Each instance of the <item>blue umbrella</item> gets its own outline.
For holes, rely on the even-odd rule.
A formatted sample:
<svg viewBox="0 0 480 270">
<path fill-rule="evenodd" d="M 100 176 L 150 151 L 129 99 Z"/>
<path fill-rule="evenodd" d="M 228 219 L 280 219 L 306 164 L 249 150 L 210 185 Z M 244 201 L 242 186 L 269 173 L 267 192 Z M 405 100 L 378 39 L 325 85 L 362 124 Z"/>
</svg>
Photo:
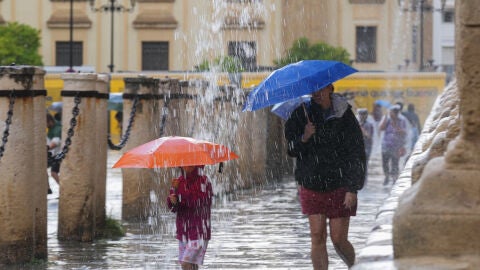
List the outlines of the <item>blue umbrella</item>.
<svg viewBox="0 0 480 270">
<path fill-rule="evenodd" d="M 302 103 L 310 101 L 311 97 L 312 96 L 306 95 L 280 103 L 274 105 L 271 111 L 273 113 L 285 120 L 289 118 L 291 113 Z"/>
<path fill-rule="evenodd" d="M 264 80 L 248 95 L 243 111 L 252 111 L 286 101 L 304 95 L 309 94 L 323 88 L 328 85 L 353 73 L 357 72 L 357 70 L 347 65 L 337 61 L 319 60 L 305 60 L 288 65 L 274 71 Z"/>
<path fill-rule="evenodd" d="M 48 108 L 48 109 L 56 112 L 60 112 L 62 111 L 63 103 L 64 102 L 56 101 L 58 102 L 53 102 Z"/>
<path fill-rule="evenodd" d="M 379 100 L 381 99 L 377 100 L 374 103 L 377 105 L 379 105 L 383 107 L 388 108 L 392 105 L 391 104 L 390 102 L 385 100 Z"/>
</svg>

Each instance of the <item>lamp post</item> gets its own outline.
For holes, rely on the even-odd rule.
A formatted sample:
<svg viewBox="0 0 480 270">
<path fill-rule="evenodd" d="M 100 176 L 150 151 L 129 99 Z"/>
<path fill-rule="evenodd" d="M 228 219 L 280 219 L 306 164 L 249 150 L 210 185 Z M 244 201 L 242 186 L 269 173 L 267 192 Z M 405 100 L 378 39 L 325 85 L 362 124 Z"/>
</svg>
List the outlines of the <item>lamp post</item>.
<svg viewBox="0 0 480 270">
<path fill-rule="evenodd" d="M 73 65 L 73 23 L 73 1 L 75 0 L 70 0 L 70 9 L 69 28 L 69 69 L 65 72 L 74 72 Z"/>
<path fill-rule="evenodd" d="M 134 5 L 135 7 L 136 0 L 130 0 L 130 7 L 126 7 L 121 4 L 117 3 L 117 0 L 108 0 L 109 2 L 108 4 L 104 4 L 98 7 L 99 8 L 95 7 L 95 0 L 89 0 L 92 11 L 97 12 L 106 12 L 104 13 L 110 12 L 111 14 L 111 33 L 110 40 L 111 44 L 110 53 L 110 64 L 107 66 L 112 74 L 114 71 L 114 13 L 117 12 L 129 12 L 133 11 Z"/>
<path fill-rule="evenodd" d="M 435 11 L 439 11 L 443 12 L 446 1 L 447 0 L 441 0 L 441 7 L 443 7 L 439 10 L 435 10 L 432 6 L 428 4 L 426 0 L 417 0 L 417 6 L 413 7 L 412 5 L 412 9 L 402 9 L 402 11 L 407 12 L 417 12 L 418 9 L 419 11 L 420 15 L 420 30 L 419 39 L 420 45 L 419 43 L 420 51 L 420 56 L 419 71 L 423 71 L 425 67 L 424 60 L 424 14 L 426 11 L 430 12 Z M 405 0 L 398 0 L 399 5 L 402 6 L 404 1 Z"/>
</svg>

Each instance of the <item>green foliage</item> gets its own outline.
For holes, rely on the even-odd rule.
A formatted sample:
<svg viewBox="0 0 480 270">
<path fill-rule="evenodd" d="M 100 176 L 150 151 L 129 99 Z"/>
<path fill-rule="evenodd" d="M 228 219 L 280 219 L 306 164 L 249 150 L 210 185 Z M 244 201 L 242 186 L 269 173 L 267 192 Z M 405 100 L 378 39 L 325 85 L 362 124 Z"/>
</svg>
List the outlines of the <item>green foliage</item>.
<svg viewBox="0 0 480 270">
<path fill-rule="evenodd" d="M 197 71 L 207 71 L 216 70 L 222 72 L 235 73 L 244 71 L 244 69 L 241 62 L 237 57 L 231 56 L 221 56 L 216 58 L 215 58 L 212 63 L 210 61 L 206 60 L 202 61 L 196 68 Z"/>
<path fill-rule="evenodd" d="M 335 47 L 322 42 L 311 44 L 307 38 L 304 37 L 299 39 L 294 42 L 292 47 L 288 49 L 285 56 L 273 62 L 279 67 L 285 66 L 285 65 L 303 60 L 333 60 L 349 64 L 350 60 L 350 55 L 347 50 L 341 47 Z"/>
<path fill-rule="evenodd" d="M 23 266 L 29 268 L 27 267 L 42 266 L 47 266 L 48 261 L 45 259 L 33 258 Z"/>
<path fill-rule="evenodd" d="M 15 22 L 4 25 L 0 25 L 0 65 L 9 65 L 13 63 L 20 65 L 28 65 L 41 66 L 43 65 L 41 56 L 38 52 L 40 45 L 40 31 L 27 25 Z"/>
<path fill-rule="evenodd" d="M 119 221 L 109 217 L 107 217 L 105 222 L 105 226 L 98 235 L 102 238 L 114 239 L 118 239 L 124 236 L 125 236 L 125 230 Z"/>
</svg>

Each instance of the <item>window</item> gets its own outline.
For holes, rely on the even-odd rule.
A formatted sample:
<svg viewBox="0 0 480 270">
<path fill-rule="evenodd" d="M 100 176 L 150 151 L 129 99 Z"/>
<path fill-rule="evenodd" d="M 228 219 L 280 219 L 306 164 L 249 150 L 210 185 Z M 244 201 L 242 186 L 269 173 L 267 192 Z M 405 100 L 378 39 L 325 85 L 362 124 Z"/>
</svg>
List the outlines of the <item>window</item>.
<svg viewBox="0 0 480 270">
<path fill-rule="evenodd" d="M 454 11 L 452 10 L 447 10 L 443 12 L 443 22 L 446 23 L 453 23 L 454 21 Z"/>
<path fill-rule="evenodd" d="M 169 46 L 168 42 L 142 42 L 142 70 L 148 71 L 149 70 L 169 70 Z"/>
<path fill-rule="evenodd" d="M 257 65 L 256 64 L 256 42 L 228 42 L 228 55 L 238 57 L 240 60 L 244 69 L 247 71 L 252 71 L 256 70 Z"/>
<path fill-rule="evenodd" d="M 376 63 L 376 42 L 377 36 L 376 38 L 377 27 L 373 26 L 356 26 L 356 63 Z"/>
<path fill-rule="evenodd" d="M 55 61 L 56 66 L 70 66 L 70 42 L 68 41 L 57 41 L 56 44 L 56 63 Z M 83 64 L 83 43 L 81 42 L 73 42 L 72 45 L 73 45 L 72 56 L 72 66 L 82 66 Z"/>
</svg>

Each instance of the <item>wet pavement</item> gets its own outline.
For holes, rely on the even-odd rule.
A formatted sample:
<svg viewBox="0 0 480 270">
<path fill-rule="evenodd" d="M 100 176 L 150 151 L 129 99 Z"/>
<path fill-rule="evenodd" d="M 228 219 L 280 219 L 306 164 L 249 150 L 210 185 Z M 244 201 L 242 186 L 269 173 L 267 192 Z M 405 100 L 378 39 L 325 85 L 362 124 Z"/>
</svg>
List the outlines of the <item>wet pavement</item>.
<svg viewBox="0 0 480 270">
<path fill-rule="evenodd" d="M 212 209 L 212 239 L 209 244 L 203 269 L 311 269 L 309 228 L 307 218 L 301 214 L 295 183 L 292 177 L 287 177 L 276 183 L 267 185 L 254 189 L 241 191 L 215 199 Z M 93 243 L 57 242 L 58 186 L 51 180 L 53 194 L 48 195 L 48 263 L 13 269 L 180 269 L 176 261 L 177 253 L 177 240 L 175 240 L 174 215 L 161 209 L 158 218 L 151 219 L 149 222 L 124 224 L 127 230 L 127 235 L 119 240 L 98 240 Z M 364 247 L 374 224 L 378 209 L 389 194 L 391 186 L 384 186 L 379 154 L 374 154 L 370 161 L 368 182 L 363 190 L 359 192 L 359 205 L 356 217 L 352 217 L 349 237 L 355 248 L 358 256 Z M 107 215 L 115 219 L 121 219 L 121 171 L 117 169 L 108 169 L 107 180 Z M 330 256 L 330 269 L 348 269 L 336 254 L 329 239 L 328 248 Z M 111 151 L 109 155 L 109 168 L 120 157 L 120 153 Z"/>
</svg>

